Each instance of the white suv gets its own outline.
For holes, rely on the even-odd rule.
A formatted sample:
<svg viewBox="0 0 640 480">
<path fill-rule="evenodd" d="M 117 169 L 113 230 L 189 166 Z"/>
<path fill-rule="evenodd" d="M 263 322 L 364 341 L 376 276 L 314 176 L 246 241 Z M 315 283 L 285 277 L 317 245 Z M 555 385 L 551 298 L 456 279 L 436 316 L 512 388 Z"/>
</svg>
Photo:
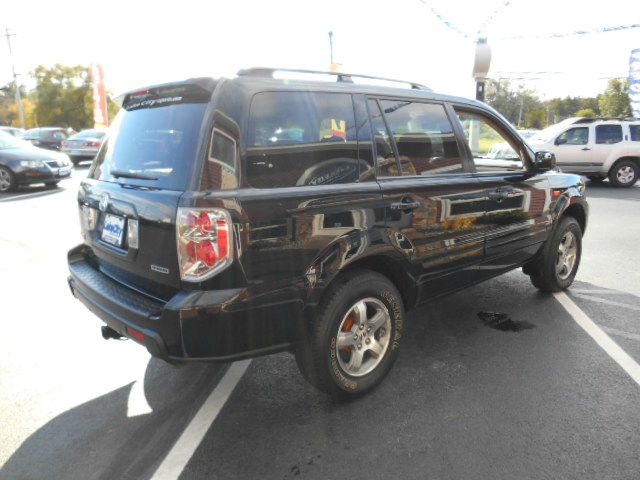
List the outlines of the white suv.
<svg viewBox="0 0 640 480">
<path fill-rule="evenodd" d="M 580 118 L 567 119 L 543 130 L 528 140 L 534 151 L 550 151 L 555 153 L 558 165 L 563 172 L 583 174 L 593 181 L 600 181 L 608 177 L 613 185 L 621 187 L 629 187 L 634 185 L 640 175 L 640 119 L 614 119 Z"/>
</svg>

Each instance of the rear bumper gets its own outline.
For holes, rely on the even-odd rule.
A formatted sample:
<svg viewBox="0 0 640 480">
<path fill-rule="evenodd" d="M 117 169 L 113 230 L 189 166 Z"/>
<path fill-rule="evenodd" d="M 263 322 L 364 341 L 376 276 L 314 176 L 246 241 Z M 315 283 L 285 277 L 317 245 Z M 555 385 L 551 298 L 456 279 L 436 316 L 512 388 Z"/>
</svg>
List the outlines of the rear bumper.
<svg viewBox="0 0 640 480">
<path fill-rule="evenodd" d="M 73 294 L 92 312 L 116 332 L 145 346 L 151 355 L 173 363 L 192 361 L 228 361 L 259 356 L 291 349 L 302 333 L 302 301 L 294 299 L 279 300 L 272 296 L 259 302 L 248 300 L 252 297 L 247 289 L 230 289 L 210 291 L 181 291 L 166 303 L 148 297 L 120 283 L 101 272 L 86 254 L 87 248 L 83 245 L 69 251 L 69 285 Z"/>
</svg>

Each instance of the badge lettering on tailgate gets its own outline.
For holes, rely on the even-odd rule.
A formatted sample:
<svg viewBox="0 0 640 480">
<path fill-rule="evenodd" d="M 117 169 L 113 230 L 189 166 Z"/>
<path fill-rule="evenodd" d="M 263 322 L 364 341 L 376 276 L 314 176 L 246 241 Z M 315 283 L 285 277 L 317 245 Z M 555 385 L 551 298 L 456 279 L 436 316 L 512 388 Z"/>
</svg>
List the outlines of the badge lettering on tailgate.
<svg viewBox="0 0 640 480">
<path fill-rule="evenodd" d="M 153 265 L 150 266 L 151 270 L 164 274 L 169 274 L 169 269 L 167 268 L 151 264 Z"/>
</svg>

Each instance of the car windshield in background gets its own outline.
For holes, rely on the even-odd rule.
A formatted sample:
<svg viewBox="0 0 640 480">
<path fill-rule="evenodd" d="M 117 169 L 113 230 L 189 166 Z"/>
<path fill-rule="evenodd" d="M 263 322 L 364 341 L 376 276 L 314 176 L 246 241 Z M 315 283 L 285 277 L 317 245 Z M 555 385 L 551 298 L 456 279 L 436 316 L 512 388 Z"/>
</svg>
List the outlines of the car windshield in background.
<svg viewBox="0 0 640 480">
<path fill-rule="evenodd" d="M 98 139 L 103 138 L 106 133 L 105 131 L 101 130 L 92 129 L 90 130 L 85 130 L 73 135 L 73 138 L 94 138 Z"/>
<path fill-rule="evenodd" d="M 0 131 L 0 149 L 13 148 L 21 148 L 32 147 L 31 143 L 27 142 L 8 133 Z"/>
<path fill-rule="evenodd" d="M 107 139 L 88 175 L 91 178 L 106 181 L 157 187 L 175 190 L 181 190 L 185 188 L 190 169 L 195 162 L 195 157 L 198 144 L 198 138 L 207 103 L 183 103 L 153 108 L 142 108 L 128 111 L 123 108 L 114 121 Z"/>
</svg>

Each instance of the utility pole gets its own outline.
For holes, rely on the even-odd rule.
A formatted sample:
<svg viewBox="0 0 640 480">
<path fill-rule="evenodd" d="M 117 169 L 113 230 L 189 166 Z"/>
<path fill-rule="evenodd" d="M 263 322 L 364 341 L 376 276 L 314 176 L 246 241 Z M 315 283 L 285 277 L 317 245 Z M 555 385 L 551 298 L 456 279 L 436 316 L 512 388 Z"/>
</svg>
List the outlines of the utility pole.
<svg viewBox="0 0 640 480">
<path fill-rule="evenodd" d="M 21 120 L 22 128 L 26 130 L 26 125 L 24 112 L 20 90 L 20 87 L 17 80 L 17 75 L 15 71 L 15 67 L 13 61 L 11 43 L 10 37 L 16 35 L 10 33 L 8 28 L 5 28 L 5 35 L 7 40 L 11 65 L 14 84 L 16 90 L 16 94 L 15 94 Z"/>
<path fill-rule="evenodd" d="M 334 32 L 330 31 L 328 33 L 329 37 L 330 49 L 330 71 L 333 72 L 337 72 L 338 70 L 338 65 L 334 63 L 333 50 L 333 33 Z"/>
</svg>

